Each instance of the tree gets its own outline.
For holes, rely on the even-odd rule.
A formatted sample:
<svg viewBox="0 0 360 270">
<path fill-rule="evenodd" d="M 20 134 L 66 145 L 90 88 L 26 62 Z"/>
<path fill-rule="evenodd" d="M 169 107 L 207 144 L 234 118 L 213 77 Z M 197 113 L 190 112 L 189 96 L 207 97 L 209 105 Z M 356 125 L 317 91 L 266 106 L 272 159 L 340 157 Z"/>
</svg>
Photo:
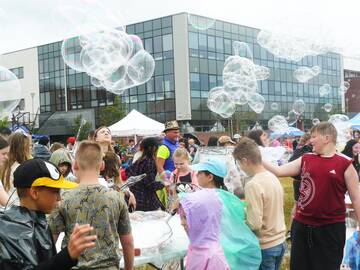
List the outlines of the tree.
<svg viewBox="0 0 360 270">
<path fill-rule="evenodd" d="M 233 116 L 233 132 L 235 133 L 239 133 L 242 131 L 246 131 L 251 123 L 255 123 L 258 120 L 259 116 L 258 114 L 253 111 L 236 111 Z"/>
<path fill-rule="evenodd" d="M 72 130 L 75 136 L 77 136 L 77 141 L 81 141 L 85 139 L 87 139 L 88 135 L 92 128 L 92 124 L 84 119 L 82 118 L 82 114 L 81 114 L 75 118 L 74 121 L 75 126 L 74 126 L 73 130 Z"/>
<path fill-rule="evenodd" d="M 2 128 L 7 127 L 8 129 L 9 125 L 9 122 L 8 117 L 4 117 L 6 118 L 0 119 L 0 128 Z"/>
<path fill-rule="evenodd" d="M 109 126 L 115 123 L 120 120 L 124 117 L 126 116 L 126 106 L 123 102 L 122 104 L 120 96 L 115 96 L 113 105 L 104 107 L 99 109 L 99 118 L 100 126 Z"/>
</svg>

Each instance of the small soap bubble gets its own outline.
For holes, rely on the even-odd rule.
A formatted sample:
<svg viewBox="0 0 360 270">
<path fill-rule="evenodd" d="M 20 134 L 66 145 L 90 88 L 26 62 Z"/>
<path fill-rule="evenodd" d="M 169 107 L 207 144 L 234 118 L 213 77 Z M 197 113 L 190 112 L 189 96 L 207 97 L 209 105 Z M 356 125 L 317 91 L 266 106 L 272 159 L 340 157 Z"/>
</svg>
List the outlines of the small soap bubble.
<svg viewBox="0 0 360 270">
<path fill-rule="evenodd" d="M 331 86 L 329 84 L 326 84 L 322 85 L 319 89 L 319 93 L 320 97 L 322 97 L 328 95 L 331 91 Z"/>
<path fill-rule="evenodd" d="M 298 115 L 294 110 L 292 110 L 288 112 L 288 115 L 286 119 L 287 119 L 289 126 L 290 126 L 294 125 L 297 121 Z"/>
<path fill-rule="evenodd" d="M 293 108 L 292 106 L 294 112 L 299 115 L 303 113 L 305 110 L 305 103 L 302 99 L 298 99 L 294 101 L 293 106 Z"/>
<path fill-rule="evenodd" d="M 275 116 L 271 118 L 268 122 L 268 126 L 269 130 L 274 131 L 279 131 L 286 130 L 288 127 L 288 123 L 285 117 L 281 115 L 275 115 Z"/>
<path fill-rule="evenodd" d="M 330 112 L 332 110 L 333 106 L 333 105 L 329 103 L 325 103 L 327 104 L 324 104 L 323 108 L 326 112 Z"/>
<path fill-rule="evenodd" d="M 320 120 L 318 118 L 314 118 L 312 121 L 312 123 L 314 126 L 320 123 Z"/>
<path fill-rule="evenodd" d="M 271 104 L 271 110 L 276 111 L 280 108 L 279 107 L 278 103 L 274 102 L 272 103 Z"/>
<path fill-rule="evenodd" d="M 321 70 L 319 66 L 315 66 L 311 68 L 307 67 L 300 67 L 295 70 L 293 74 L 294 76 L 299 82 L 304 83 L 308 82 L 311 79 L 319 74 Z"/>
</svg>

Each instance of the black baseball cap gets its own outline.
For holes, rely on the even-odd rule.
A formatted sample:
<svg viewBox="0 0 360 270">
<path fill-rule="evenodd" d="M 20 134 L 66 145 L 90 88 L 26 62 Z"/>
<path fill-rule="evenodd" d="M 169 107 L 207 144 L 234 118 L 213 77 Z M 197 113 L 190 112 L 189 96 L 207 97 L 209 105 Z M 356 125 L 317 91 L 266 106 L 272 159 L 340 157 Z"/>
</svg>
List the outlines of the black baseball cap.
<svg viewBox="0 0 360 270">
<path fill-rule="evenodd" d="M 15 188 L 28 188 L 38 186 L 42 186 L 63 189 L 70 189 L 74 188 L 78 186 L 78 184 L 65 180 L 63 176 L 60 173 L 55 165 L 49 162 L 37 158 L 28 160 L 23 163 L 15 170 L 14 175 L 14 184 L 13 182 Z"/>
</svg>

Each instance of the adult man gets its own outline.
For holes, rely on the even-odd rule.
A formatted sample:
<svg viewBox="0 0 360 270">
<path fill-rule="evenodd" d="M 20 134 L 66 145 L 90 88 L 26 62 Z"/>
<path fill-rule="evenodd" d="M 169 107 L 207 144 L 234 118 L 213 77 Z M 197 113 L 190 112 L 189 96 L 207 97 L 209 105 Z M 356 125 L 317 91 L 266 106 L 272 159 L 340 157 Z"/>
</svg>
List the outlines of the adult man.
<svg viewBox="0 0 360 270">
<path fill-rule="evenodd" d="M 171 121 L 165 123 L 165 130 L 163 131 L 165 134 L 162 145 L 159 148 L 157 153 L 156 164 L 158 173 L 160 174 L 167 170 L 172 172 L 175 168 L 173 159 L 172 157 L 174 152 L 179 146 L 178 140 L 180 135 L 179 125 L 178 125 L 177 121 Z"/>
<path fill-rule="evenodd" d="M 47 146 L 49 142 L 49 140 L 47 136 L 42 136 L 38 141 L 33 147 L 33 149 L 32 154 L 34 158 L 40 158 L 47 161 L 48 160 L 50 159 L 51 155 L 51 153 Z"/>
</svg>

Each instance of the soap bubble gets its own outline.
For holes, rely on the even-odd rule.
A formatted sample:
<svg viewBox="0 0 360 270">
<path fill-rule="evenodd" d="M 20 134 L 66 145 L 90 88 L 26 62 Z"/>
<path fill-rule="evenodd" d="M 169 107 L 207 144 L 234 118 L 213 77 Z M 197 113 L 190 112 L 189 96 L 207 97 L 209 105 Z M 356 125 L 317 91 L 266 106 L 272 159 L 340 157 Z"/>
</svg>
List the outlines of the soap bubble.
<svg viewBox="0 0 360 270">
<path fill-rule="evenodd" d="M 332 110 L 333 106 L 333 105 L 329 103 L 325 103 L 327 104 L 324 104 L 323 108 L 326 112 L 330 112 Z"/>
<path fill-rule="evenodd" d="M 203 31 L 213 27 L 216 21 L 215 19 L 214 19 L 203 17 L 196 15 L 188 14 L 188 21 L 191 25 L 194 28 Z"/>
<path fill-rule="evenodd" d="M 295 70 L 293 74 L 296 79 L 300 82 L 305 83 L 311 79 L 319 74 L 321 70 L 319 66 L 313 66 L 312 68 L 306 67 L 300 67 Z"/>
<path fill-rule="evenodd" d="M 293 36 L 291 33 L 282 33 L 272 32 L 265 30 L 261 30 L 257 36 L 257 41 L 259 45 L 266 49 L 277 57 L 289 60 L 296 61 L 300 61 L 304 57 L 310 55 L 316 55 L 326 53 L 329 49 L 324 46 L 318 45 L 311 41 L 306 39 Z"/>
<path fill-rule="evenodd" d="M 222 87 L 215 87 L 209 91 L 209 96 L 207 102 L 208 109 L 218 114 L 224 118 L 228 118 L 232 116 L 235 113 L 236 107 L 230 96 L 226 92 Z"/>
<path fill-rule="evenodd" d="M 287 119 L 289 126 L 290 126 L 294 125 L 297 121 L 298 115 L 294 110 L 292 110 L 288 112 L 288 115 L 286 119 Z"/>
<path fill-rule="evenodd" d="M 295 100 L 292 107 L 294 112 L 299 115 L 303 113 L 305 110 L 305 102 L 301 99 L 297 99 L 299 100 Z"/>
<path fill-rule="evenodd" d="M 272 103 L 271 104 L 271 110 L 276 111 L 279 109 L 278 103 L 274 102 Z"/>
<path fill-rule="evenodd" d="M 81 49 L 80 40 L 78 36 L 77 37 L 67 38 L 69 39 L 64 39 L 62 43 L 61 51 L 64 62 L 70 67 L 75 70 L 80 72 L 84 72 L 86 70 L 85 69 L 82 64 L 80 57 Z"/>
<path fill-rule="evenodd" d="M 154 71 L 155 66 L 155 62 L 153 57 L 147 52 L 145 50 L 141 50 L 133 56 L 130 60 L 127 65 L 127 69 L 129 77 L 136 83 L 134 84 L 142 84 L 148 81 L 151 77 Z"/>
<path fill-rule="evenodd" d="M 288 123 L 285 117 L 281 115 L 274 115 L 268 122 L 268 126 L 269 130 L 274 131 L 279 131 L 286 130 L 288 127 Z"/>
<path fill-rule="evenodd" d="M 253 60 L 253 56 L 248 44 L 244 42 L 236 41 L 234 41 L 233 44 L 234 55 L 237 56 L 248 58 L 248 59 Z"/>
<path fill-rule="evenodd" d="M 255 75 L 257 80 L 265 80 L 269 78 L 270 76 L 270 72 L 269 68 L 268 68 L 264 66 L 254 65 L 254 69 Z"/>
<path fill-rule="evenodd" d="M 312 124 L 315 125 L 319 124 L 320 122 L 321 121 L 317 118 L 315 118 L 312 120 Z"/>
<path fill-rule="evenodd" d="M 97 87 L 101 87 L 102 86 L 102 82 L 96 78 L 95 77 L 91 77 L 90 81 L 93 86 Z"/>
<path fill-rule="evenodd" d="M 224 90 L 230 95 L 233 101 L 236 105 L 243 105 L 247 103 L 248 101 L 248 94 L 242 90 L 241 86 L 227 87 L 224 86 Z"/>
<path fill-rule="evenodd" d="M 257 92 L 258 88 L 253 62 L 249 59 L 237 56 L 231 56 L 227 58 L 227 59 L 224 65 L 223 74 L 223 78 L 224 86 L 226 89 L 234 87 L 239 87 L 243 91 L 247 93 L 252 93 Z"/>
<path fill-rule="evenodd" d="M 20 83 L 18 79 L 14 73 L 4 67 L 0 66 L 0 119 L 1 119 L 7 116 L 18 106 L 22 96 Z"/>
<path fill-rule="evenodd" d="M 322 85 L 319 89 L 319 93 L 320 97 L 322 97 L 328 95 L 331 91 L 331 86 L 329 84 L 326 84 Z"/>
<path fill-rule="evenodd" d="M 351 137 L 351 124 L 348 117 L 346 115 L 340 114 L 333 114 L 335 115 L 331 115 L 328 121 L 334 125 L 337 131 L 337 145 L 338 149 L 341 149 Z"/>
<path fill-rule="evenodd" d="M 350 83 L 346 81 L 341 85 L 340 84 L 339 90 L 340 94 L 346 93 L 347 91 L 350 87 Z"/>
<path fill-rule="evenodd" d="M 257 93 L 250 93 L 248 99 L 248 104 L 252 110 L 259 114 L 262 112 L 265 106 L 265 100 L 263 96 Z"/>
</svg>

